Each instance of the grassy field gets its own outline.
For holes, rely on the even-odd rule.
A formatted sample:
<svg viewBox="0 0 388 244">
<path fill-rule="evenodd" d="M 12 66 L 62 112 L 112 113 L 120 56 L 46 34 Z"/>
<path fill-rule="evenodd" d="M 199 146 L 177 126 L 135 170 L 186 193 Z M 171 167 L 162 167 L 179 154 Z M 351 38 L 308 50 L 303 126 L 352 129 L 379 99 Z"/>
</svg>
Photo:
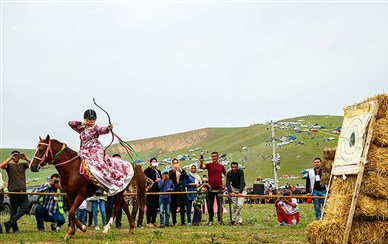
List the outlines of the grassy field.
<svg viewBox="0 0 388 244">
<path fill-rule="evenodd" d="M 124 229 L 117 229 L 113 227 L 108 234 L 104 235 L 101 231 L 95 231 L 94 228 L 89 227 L 86 233 L 78 231 L 74 237 L 68 242 L 73 243 L 237 243 L 308 243 L 304 233 L 307 225 L 314 220 L 314 214 L 313 205 L 309 204 L 300 204 L 301 214 L 301 220 L 299 224 L 295 226 L 278 226 L 275 211 L 273 204 L 259 205 L 252 205 L 246 204 L 243 209 L 243 217 L 244 225 L 240 226 L 219 225 L 207 226 L 178 226 L 166 228 L 152 228 L 136 229 L 133 236 L 128 236 L 128 222 L 123 220 Z M 0 235 L 0 242 L 7 243 L 52 243 L 62 242 L 68 228 L 62 228 L 61 232 L 55 233 L 48 231 L 41 233 L 37 232 L 35 219 L 33 215 L 25 216 L 20 220 L 19 225 L 21 232 L 18 234 L 4 234 Z M 9 216 L 1 216 L 3 222 Z M 224 214 L 224 220 L 228 219 L 228 214 Z M 50 229 L 49 223 L 46 223 L 46 229 Z M 207 223 L 207 215 L 203 215 Z"/>
</svg>

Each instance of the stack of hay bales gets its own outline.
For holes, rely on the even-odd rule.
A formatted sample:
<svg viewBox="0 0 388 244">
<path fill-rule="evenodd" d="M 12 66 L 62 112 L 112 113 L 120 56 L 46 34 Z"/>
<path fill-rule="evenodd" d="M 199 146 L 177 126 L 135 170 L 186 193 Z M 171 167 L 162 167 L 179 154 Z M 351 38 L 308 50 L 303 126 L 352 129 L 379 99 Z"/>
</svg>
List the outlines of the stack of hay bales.
<svg viewBox="0 0 388 244">
<path fill-rule="evenodd" d="M 388 135 L 388 95 L 382 94 L 368 100 L 373 100 L 379 102 L 379 108 L 373 132 L 372 141 L 367 157 L 368 163 L 365 168 L 365 172 L 361 186 L 349 239 L 349 243 L 388 243 Z M 325 215 L 323 220 L 315 221 L 308 226 L 306 231 L 307 237 L 310 243 L 325 244 L 342 243 L 355 185 L 357 177 L 355 174 L 351 176 L 347 176 L 345 180 L 341 177 L 334 177 L 330 187 L 330 192 L 325 207 Z M 327 185 L 329 181 L 331 169 L 334 159 L 335 149 L 325 149 L 323 153 L 322 177 L 321 183 Z"/>
<path fill-rule="evenodd" d="M 331 171 L 335 156 L 336 150 L 336 148 L 325 148 L 322 153 L 323 160 L 322 163 L 322 175 L 321 180 L 320 182 L 322 186 L 325 186 L 329 184 L 330 176 Z"/>
</svg>

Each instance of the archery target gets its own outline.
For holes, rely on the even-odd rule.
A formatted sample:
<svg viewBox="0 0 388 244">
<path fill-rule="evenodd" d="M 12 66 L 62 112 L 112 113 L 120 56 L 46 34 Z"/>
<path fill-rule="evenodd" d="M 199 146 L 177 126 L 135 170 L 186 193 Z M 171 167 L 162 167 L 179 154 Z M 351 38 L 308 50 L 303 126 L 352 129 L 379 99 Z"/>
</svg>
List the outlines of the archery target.
<svg viewBox="0 0 388 244">
<path fill-rule="evenodd" d="M 365 102 L 350 106 L 344 109 L 344 118 L 341 133 L 339 139 L 332 171 L 331 174 L 336 175 L 357 174 L 360 169 L 360 165 L 363 155 L 367 137 L 367 127 L 371 120 L 374 113 L 377 108 L 376 104 L 373 102 Z"/>
<path fill-rule="evenodd" d="M 357 163 L 357 160 L 361 159 L 362 150 L 363 146 L 363 139 L 365 135 L 366 131 L 365 132 L 366 127 L 363 123 L 363 120 L 360 118 L 355 118 L 348 122 L 350 122 L 347 127 L 342 130 L 342 135 L 340 141 L 339 147 L 340 151 L 339 157 L 343 163 Z"/>
<path fill-rule="evenodd" d="M 345 112 L 343 124 L 339 140 L 335 158 L 334 165 L 332 173 L 335 175 L 352 174 L 358 173 L 365 142 L 367 131 L 366 129 L 372 117 L 373 109 L 369 110 L 361 110 L 361 112 L 357 109 L 355 113 L 350 113 L 352 116 L 347 117 Z"/>
</svg>

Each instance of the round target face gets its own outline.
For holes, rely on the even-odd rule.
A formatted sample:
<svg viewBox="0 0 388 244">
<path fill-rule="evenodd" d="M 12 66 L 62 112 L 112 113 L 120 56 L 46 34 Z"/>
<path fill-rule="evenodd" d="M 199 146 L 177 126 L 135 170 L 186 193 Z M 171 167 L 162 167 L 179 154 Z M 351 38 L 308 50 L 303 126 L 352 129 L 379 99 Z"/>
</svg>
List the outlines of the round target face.
<svg viewBox="0 0 388 244">
<path fill-rule="evenodd" d="M 360 118 L 356 118 L 349 122 L 348 128 L 343 128 L 342 133 L 340 141 L 340 155 L 341 159 L 345 162 L 352 163 L 360 163 L 356 161 L 360 159 L 362 148 L 362 139 L 365 132 L 363 122 Z"/>
</svg>

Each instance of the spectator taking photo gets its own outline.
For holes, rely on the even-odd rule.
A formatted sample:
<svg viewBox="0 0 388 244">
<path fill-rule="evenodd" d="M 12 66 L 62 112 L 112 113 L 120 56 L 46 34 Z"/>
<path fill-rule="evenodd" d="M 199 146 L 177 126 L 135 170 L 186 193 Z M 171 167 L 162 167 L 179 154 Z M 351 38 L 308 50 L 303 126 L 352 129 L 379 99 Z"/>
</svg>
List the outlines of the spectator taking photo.
<svg viewBox="0 0 388 244">
<path fill-rule="evenodd" d="M 30 159 L 24 154 L 16 150 L 11 152 L 11 156 L 0 164 L 0 168 L 5 169 L 8 175 L 8 190 L 11 192 L 26 192 L 26 181 L 25 172 L 29 167 Z M 10 200 L 11 210 L 10 220 L 3 223 L 5 227 L 7 233 L 9 234 L 11 227 L 14 233 L 19 233 L 17 222 L 22 216 L 28 213 L 29 202 L 27 195 L 9 195 Z M 22 160 L 26 161 L 29 163 L 19 162 Z"/>
</svg>

